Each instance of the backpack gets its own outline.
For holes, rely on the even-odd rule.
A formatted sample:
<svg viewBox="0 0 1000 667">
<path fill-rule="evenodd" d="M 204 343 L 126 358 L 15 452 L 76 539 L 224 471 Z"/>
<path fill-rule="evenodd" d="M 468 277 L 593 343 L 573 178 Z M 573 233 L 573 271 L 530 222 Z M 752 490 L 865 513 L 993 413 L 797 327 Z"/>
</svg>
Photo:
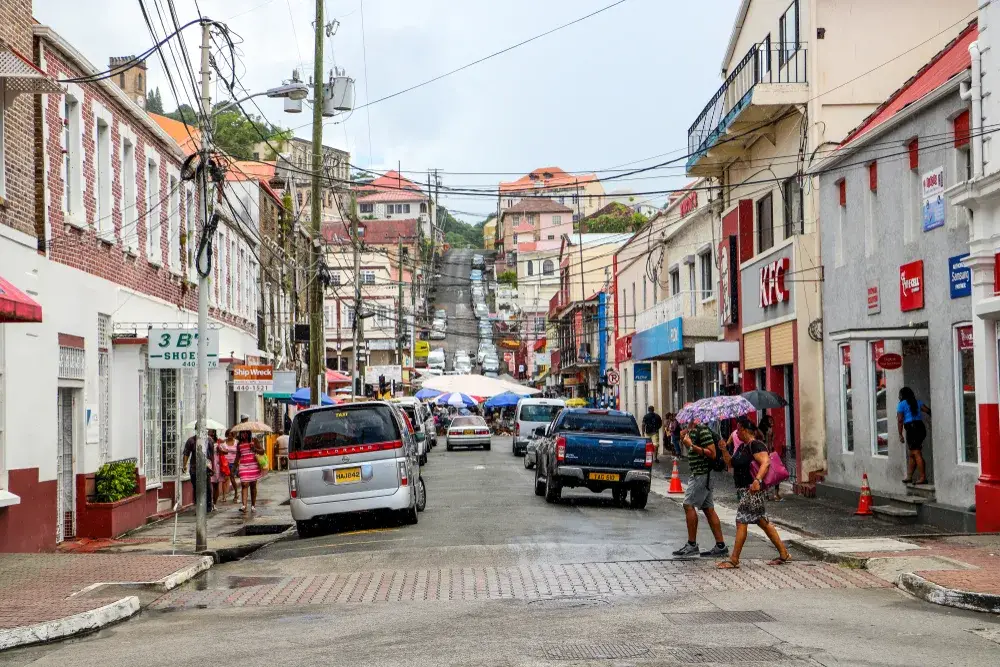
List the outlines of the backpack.
<svg viewBox="0 0 1000 667">
<path fill-rule="evenodd" d="M 725 445 L 720 445 L 719 442 L 721 438 L 716 432 L 709 429 L 712 433 L 715 444 L 715 457 L 710 462 L 710 470 L 716 472 L 726 472 L 728 468 L 722 453 L 722 449 Z"/>
</svg>

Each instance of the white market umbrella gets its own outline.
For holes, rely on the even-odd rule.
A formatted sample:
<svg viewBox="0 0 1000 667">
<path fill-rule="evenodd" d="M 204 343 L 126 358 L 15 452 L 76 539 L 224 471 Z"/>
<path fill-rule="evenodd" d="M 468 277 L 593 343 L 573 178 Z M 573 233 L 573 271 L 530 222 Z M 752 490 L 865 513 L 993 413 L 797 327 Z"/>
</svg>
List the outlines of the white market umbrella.
<svg viewBox="0 0 1000 667">
<path fill-rule="evenodd" d="M 487 398 L 507 392 L 511 392 L 524 396 L 534 395 L 541 391 L 519 384 L 479 375 L 465 374 L 467 375 L 443 375 L 426 379 L 422 388 L 434 389 L 443 392 L 455 392 L 464 393 L 471 396 L 478 396 Z"/>
<path fill-rule="evenodd" d="M 476 400 L 470 396 L 458 392 L 443 394 L 433 400 L 439 405 L 448 405 L 458 408 L 474 406 L 478 404 Z"/>
</svg>

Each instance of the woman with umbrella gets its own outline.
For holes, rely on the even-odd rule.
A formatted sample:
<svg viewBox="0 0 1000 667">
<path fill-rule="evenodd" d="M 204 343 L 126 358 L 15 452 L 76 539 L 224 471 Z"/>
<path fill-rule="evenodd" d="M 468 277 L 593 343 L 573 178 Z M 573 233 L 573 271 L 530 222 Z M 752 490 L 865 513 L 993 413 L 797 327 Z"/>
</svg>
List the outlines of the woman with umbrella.
<svg viewBox="0 0 1000 667">
<path fill-rule="evenodd" d="M 264 447 L 258 442 L 253 439 L 253 433 L 267 433 L 272 430 L 266 425 L 260 422 L 246 421 L 233 427 L 230 432 L 235 434 L 237 439 L 236 452 L 237 473 L 241 484 L 241 505 L 240 512 L 246 514 L 248 490 L 250 497 L 250 513 L 256 512 L 257 482 L 263 476 L 263 472 L 256 456 L 264 454 Z"/>
</svg>

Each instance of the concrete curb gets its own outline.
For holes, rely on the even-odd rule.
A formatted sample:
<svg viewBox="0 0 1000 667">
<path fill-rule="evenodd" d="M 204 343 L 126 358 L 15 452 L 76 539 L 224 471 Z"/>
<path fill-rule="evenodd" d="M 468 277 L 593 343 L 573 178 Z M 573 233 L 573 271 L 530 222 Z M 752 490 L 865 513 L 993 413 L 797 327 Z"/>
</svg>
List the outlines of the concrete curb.
<svg viewBox="0 0 1000 667">
<path fill-rule="evenodd" d="M 945 588 L 927 580 L 914 573 L 905 572 L 898 575 L 895 585 L 899 588 L 918 598 L 930 603 L 985 613 L 1000 614 L 1000 595 L 972 592 Z"/>
<path fill-rule="evenodd" d="M 135 615 L 140 609 L 139 599 L 135 596 L 128 596 L 110 604 L 67 617 L 28 626 L 0 630 L 0 651 L 12 648 L 47 642 L 97 630 Z"/>
<path fill-rule="evenodd" d="M 297 530 L 293 526 L 280 533 L 270 534 L 264 539 L 233 546 L 211 549 L 200 554 L 216 564 L 220 564 L 243 559 L 256 551 L 273 543 L 290 537 Z"/>
<path fill-rule="evenodd" d="M 204 571 L 208 570 L 213 564 L 213 559 L 207 555 L 187 567 L 180 569 L 161 579 L 150 583 L 148 587 L 159 592 L 164 593 L 188 581 Z"/>
<path fill-rule="evenodd" d="M 791 538 L 785 541 L 794 546 L 801 551 L 805 552 L 811 556 L 825 562 L 841 565 L 856 569 L 866 569 L 867 563 L 869 559 L 865 557 L 854 556 L 831 552 L 807 543 L 807 539 Z"/>
</svg>

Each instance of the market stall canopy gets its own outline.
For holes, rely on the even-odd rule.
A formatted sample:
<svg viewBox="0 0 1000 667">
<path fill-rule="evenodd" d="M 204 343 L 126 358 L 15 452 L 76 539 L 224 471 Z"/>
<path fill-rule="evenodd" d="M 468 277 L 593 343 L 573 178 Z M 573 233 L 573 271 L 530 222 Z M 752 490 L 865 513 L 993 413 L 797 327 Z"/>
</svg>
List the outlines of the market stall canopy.
<svg viewBox="0 0 1000 667">
<path fill-rule="evenodd" d="M 42 322 L 42 309 L 40 305 L 0 275 L 0 323 L 27 322 Z"/>
<path fill-rule="evenodd" d="M 444 392 L 432 389 L 424 388 L 416 392 L 415 397 L 420 400 L 425 400 L 433 398 L 439 396 Z"/>
<path fill-rule="evenodd" d="M 447 405 L 455 407 L 470 407 L 476 405 L 477 401 L 472 397 L 465 394 L 456 392 L 443 394 L 435 399 L 435 403 L 439 405 Z"/>
<path fill-rule="evenodd" d="M 330 369 L 326 369 L 326 380 L 328 384 L 334 385 L 351 384 L 351 377 L 344 374 L 338 371 Z"/>
<path fill-rule="evenodd" d="M 484 405 L 488 408 L 509 407 L 517 405 L 523 396 L 512 392 L 505 392 L 488 399 Z"/>
<path fill-rule="evenodd" d="M 432 389 L 444 392 L 459 392 L 475 396 L 490 397 L 507 392 L 511 392 L 523 396 L 538 394 L 539 390 L 513 382 L 508 382 L 498 378 L 492 378 L 480 375 L 443 375 L 426 379 L 423 384 L 423 388 Z"/>
<path fill-rule="evenodd" d="M 291 397 L 291 401 L 297 404 L 304 405 L 309 405 L 311 398 L 311 389 L 308 387 L 303 387 L 295 391 Z M 321 401 L 321 405 L 331 405 L 335 404 L 335 401 L 325 394 L 320 394 Z"/>
</svg>

